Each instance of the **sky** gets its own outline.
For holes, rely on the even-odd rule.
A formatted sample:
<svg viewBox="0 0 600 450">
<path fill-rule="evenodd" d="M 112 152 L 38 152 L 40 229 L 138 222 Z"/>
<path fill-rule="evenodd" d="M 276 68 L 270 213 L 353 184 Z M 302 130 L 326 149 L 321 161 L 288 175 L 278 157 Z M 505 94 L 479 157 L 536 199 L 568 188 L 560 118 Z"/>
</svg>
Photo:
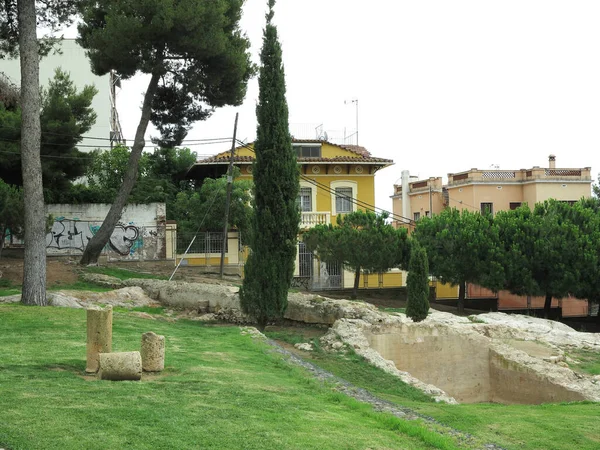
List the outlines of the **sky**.
<svg viewBox="0 0 600 450">
<path fill-rule="evenodd" d="M 559 1 L 553 0 L 425 0 L 417 1 L 395 0 L 279 0 L 276 5 L 274 22 L 278 29 L 283 51 L 291 129 L 295 136 L 315 138 L 311 131 L 321 123 L 331 138 L 354 134 L 358 101 L 358 144 L 367 148 L 373 156 L 393 159 L 395 164 L 376 173 L 376 206 L 390 210 L 393 187 L 405 169 L 421 179 L 478 168 L 520 169 L 535 166 L 547 167 L 549 154 L 556 154 L 557 168 L 591 167 L 594 179 L 600 170 L 600 3 L 596 0 Z M 235 113 L 239 111 L 238 138 L 253 141 L 256 128 L 255 107 L 258 96 L 258 80 L 251 80 L 245 102 L 241 106 L 220 108 L 207 120 L 196 124 L 186 139 L 232 137 Z M 125 137 L 133 137 L 140 115 L 140 108 L 148 77 L 139 76 L 124 82 L 116 100 Z M 253 60 L 258 64 L 267 0 L 246 0 L 241 27 L 252 42 Z M 229 144 L 190 147 L 204 156 L 229 149 Z"/>
</svg>

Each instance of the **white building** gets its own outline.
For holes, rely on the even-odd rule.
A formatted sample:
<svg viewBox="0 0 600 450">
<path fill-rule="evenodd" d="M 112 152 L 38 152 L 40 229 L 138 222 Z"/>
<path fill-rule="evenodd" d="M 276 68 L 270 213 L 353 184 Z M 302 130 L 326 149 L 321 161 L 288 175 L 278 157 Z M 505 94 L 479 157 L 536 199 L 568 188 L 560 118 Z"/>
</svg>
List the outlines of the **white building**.
<svg viewBox="0 0 600 450">
<path fill-rule="evenodd" d="M 111 91 L 111 75 L 98 76 L 93 74 L 84 49 L 76 43 L 75 39 L 63 39 L 60 44 L 60 53 L 52 52 L 40 61 L 40 84 L 45 87 L 54 76 L 55 69 L 60 67 L 64 71 L 68 72 L 77 89 L 81 90 L 86 85 L 93 84 L 98 91 L 92 102 L 92 107 L 98 116 L 96 122 L 86 136 L 99 138 L 103 139 L 93 139 L 85 138 L 78 145 L 79 150 L 85 152 L 91 151 L 96 147 L 106 147 L 110 145 L 110 137 L 114 137 L 115 142 L 119 142 L 121 138 L 120 128 L 114 104 L 114 85 Z M 3 59 L 0 70 L 13 81 L 16 85 L 20 86 L 20 63 L 18 59 Z M 113 131 L 110 123 L 115 123 Z"/>
</svg>

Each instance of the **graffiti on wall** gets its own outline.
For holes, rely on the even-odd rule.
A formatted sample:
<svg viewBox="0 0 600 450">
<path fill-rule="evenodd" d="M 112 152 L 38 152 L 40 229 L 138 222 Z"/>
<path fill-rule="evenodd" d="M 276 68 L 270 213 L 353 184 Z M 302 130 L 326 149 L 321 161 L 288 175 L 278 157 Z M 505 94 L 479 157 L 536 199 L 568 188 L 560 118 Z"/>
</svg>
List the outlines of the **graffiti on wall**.
<svg viewBox="0 0 600 450">
<path fill-rule="evenodd" d="M 46 236 L 46 248 L 50 248 L 60 250 L 78 250 L 83 252 L 88 242 L 98 230 L 101 226 L 94 223 L 59 217 L 55 221 L 51 230 Z M 134 254 L 142 245 L 142 240 L 138 239 L 140 236 L 140 229 L 131 223 L 127 225 L 123 224 L 118 224 L 113 231 L 107 246 L 121 256 L 126 256 Z"/>
</svg>

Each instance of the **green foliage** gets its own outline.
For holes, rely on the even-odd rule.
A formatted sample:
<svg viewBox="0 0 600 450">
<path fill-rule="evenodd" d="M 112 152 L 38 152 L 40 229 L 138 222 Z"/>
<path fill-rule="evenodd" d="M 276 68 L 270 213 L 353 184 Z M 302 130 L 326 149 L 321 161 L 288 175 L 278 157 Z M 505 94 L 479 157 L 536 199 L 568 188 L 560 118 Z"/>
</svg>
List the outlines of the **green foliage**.
<svg viewBox="0 0 600 450">
<path fill-rule="evenodd" d="M 297 204 L 299 185 L 299 171 L 289 132 L 285 82 L 281 50 L 276 28 L 272 23 L 274 0 L 270 0 L 264 34 L 259 79 L 259 101 L 257 107 L 257 138 L 254 148 L 256 155 L 253 174 L 254 190 L 254 213 L 252 217 L 250 243 L 251 252 L 245 266 L 245 279 L 239 294 L 243 311 L 255 317 L 260 328 L 264 328 L 269 320 L 282 317 L 287 307 L 287 296 L 294 270 L 300 214 Z"/>
<path fill-rule="evenodd" d="M 189 0 L 176 2 L 160 0 L 125 0 L 117 2 L 110 0 L 101 0 L 92 2 L 81 2 L 82 22 L 78 25 L 80 45 L 87 49 L 94 74 L 103 75 L 114 69 L 122 79 L 127 79 L 140 72 L 160 76 L 160 82 L 152 99 L 151 120 L 161 133 L 160 146 L 171 147 L 181 144 L 193 122 L 206 119 L 216 107 L 241 104 L 245 95 L 248 80 L 254 73 L 254 67 L 250 60 L 249 41 L 239 29 L 243 0 Z"/>
<path fill-rule="evenodd" d="M 9 234 L 16 237 L 22 237 L 24 230 L 24 206 L 22 189 L 5 183 L 4 181 L 0 179 L 0 250 L 2 249 L 5 239 Z"/>
<path fill-rule="evenodd" d="M 498 232 L 491 215 L 483 215 L 465 210 L 447 209 L 430 218 L 424 218 L 419 221 L 413 234 L 413 238 L 426 250 L 431 274 L 439 278 L 444 282 L 459 285 L 459 312 L 464 309 L 465 283 L 476 283 L 496 291 L 503 286 L 504 274 L 502 263 L 502 256 Z"/>
<path fill-rule="evenodd" d="M 89 161 L 89 157 L 77 149 L 77 145 L 81 140 L 83 135 L 90 130 L 98 117 L 91 107 L 92 101 L 98 90 L 92 86 L 85 86 L 81 91 L 77 90 L 68 73 L 56 68 L 54 78 L 50 80 L 48 88 L 42 91 L 42 110 L 40 118 L 42 134 L 41 139 L 42 174 L 45 194 L 47 201 L 54 202 L 69 189 L 72 181 L 82 176 Z M 19 140 L 21 136 L 21 111 L 17 109 L 9 111 L 0 106 L 0 148 L 3 152 L 0 156 L 0 177 L 8 183 L 23 186 Z"/>
<path fill-rule="evenodd" d="M 60 28 L 71 24 L 76 12 L 76 7 L 80 0 L 46 0 L 35 2 L 37 27 L 53 34 Z M 17 14 L 17 6 L 18 0 L 4 0 L 0 5 L 0 60 L 5 57 L 14 58 L 18 57 L 19 53 L 18 43 L 19 35 L 19 24 Z M 39 51 L 42 56 L 47 55 L 53 48 L 57 39 L 48 37 L 39 40 Z"/>
<path fill-rule="evenodd" d="M 152 153 L 143 153 L 140 159 L 137 180 L 127 202 L 144 204 L 154 202 L 165 202 L 167 206 L 167 215 L 169 219 L 179 219 L 172 216 L 172 209 L 178 192 L 192 189 L 192 183 L 185 179 L 185 175 L 190 166 L 196 161 L 196 154 L 187 148 L 166 149 L 158 148 Z M 72 203 L 82 203 L 87 201 L 105 203 L 112 203 L 125 178 L 130 155 L 130 149 L 121 145 L 109 150 L 97 150 L 91 153 L 91 159 L 86 174 L 88 181 L 88 187 L 75 186 L 70 193 Z"/>
<path fill-rule="evenodd" d="M 592 237 L 585 229 L 586 216 L 590 218 L 593 214 L 592 210 L 577 206 L 577 210 L 566 203 L 553 200 L 549 200 L 542 203 L 538 203 L 532 212 L 525 206 L 513 211 L 499 212 L 495 219 L 500 233 L 504 257 L 503 264 L 506 276 L 506 288 L 514 293 L 522 295 L 542 295 L 546 296 L 545 314 L 547 318 L 550 309 L 550 299 L 564 297 L 576 290 L 581 278 L 581 270 L 585 271 L 598 264 L 598 253 L 591 241 Z M 575 216 L 580 223 L 574 223 Z"/>
<path fill-rule="evenodd" d="M 385 213 L 378 215 L 370 211 L 358 210 L 352 213 L 337 216 L 337 226 L 329 225 L 319 225 L 306 231 L 303 235 L 303 240 L 309 250 L 317 252 L 320 259 L 327 262 L 340 262 L 355 272 L 354 298 L 357 294 L 358 284 L 361 269 L 373 272 L 384 272 L 390 268 L 399 266 L 406 267 L 407 251 L 407 229 L 396 229 L 385 221 L 389 215 Z"/>
<path fill-rule="evenodd" d="M 427 316 L 429 309 L 429 269 L 426 251 L 417 241 L 413 241 L 411 247 L 411 252 L 407 280 L 407 288 L 408 294 L 406 310 L 406 315 L 416 322 L 423 321 Z"/>
<path fill-rule="evenodd" d="M 223 230 L 227 183 L 227 176 L 216 179 L 206 178 L 198 191 L 183 191 L 178 193 L 170 211 L 170 218 L 177 219 L 178 231 L 183 232 L 210 231 Z M 236 180 L 235 172 L 228 219 L 230 228 L 234 228 L 240 231 L 242 237 L 246 240 L 246 234 L 249 230 L 249 226 L 252 214 L 251 197 L 252 182 L 248 180 Z M 239 169 L 235 169 L 239 174 Z"/>
</svg>

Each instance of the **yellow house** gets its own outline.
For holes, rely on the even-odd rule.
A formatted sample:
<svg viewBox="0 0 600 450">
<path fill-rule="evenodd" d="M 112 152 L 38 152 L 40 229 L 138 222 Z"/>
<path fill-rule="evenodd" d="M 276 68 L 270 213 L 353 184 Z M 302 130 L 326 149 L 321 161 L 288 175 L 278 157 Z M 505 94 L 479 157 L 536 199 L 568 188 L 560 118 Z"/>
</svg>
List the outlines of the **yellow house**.
<svg viewBox="0 0 600 450">
<path fill-rule="evenodd" d="M 392 160 L 374 157 L 363 147 L 352 145 L 342 145 L 320 140 L 293 140 L 293 145 L 300 168 L 300 189 L 298 201 L 301 211 L 301 228 L 305 229 L 320 224 L 336 223 L 337 215 L 352 212 L 358 209 L 372 209 L 375 203 L 375 175 L 377 171 L 393 164 Z M 299 282 L 307 287 L 322 284 L 324 276 L 329 287 L 346 285 L 351 286 L 351 281 L 345 282 L 346 275 L 351 280 L 352 274 L 345 275 L 339 267 L 317 262 L 300 242 L 295 274 Z M 223 175 L 227 172 L 231 151 L 225 151 L 212 157 L 198 161 L 188 172 L 188 177 L 199 180 L 209 177 L 215 178 Z M 240 169 L 240 178 L 251 178 L 255 156 L 252 143 L 234 149 L 234 165 Z M 371 284 L 367 278 L 366 284 Z"/>
</svg>

